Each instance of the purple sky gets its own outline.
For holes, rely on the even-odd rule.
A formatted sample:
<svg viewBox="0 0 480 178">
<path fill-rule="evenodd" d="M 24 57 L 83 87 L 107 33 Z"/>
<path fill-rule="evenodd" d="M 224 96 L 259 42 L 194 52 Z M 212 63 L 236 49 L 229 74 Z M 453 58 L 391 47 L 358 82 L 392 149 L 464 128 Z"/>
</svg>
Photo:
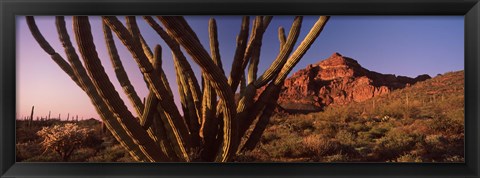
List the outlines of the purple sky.
<svg viewBox="0 0 480 178">
<path fill-rule="evenodd" d="M 365 68 L 382 73 L 388 73 L 413 77 L 422 74 L 428 74 L 432 76 L 446 72 L 464 69 L 464 21 L 463 16 L 332 16 L 317 40 L 291 73 L 328 57 L 333 53 L 337 52 L 357 60 Z M 33 38 L 26 24 L 24 17 L 18 15 L 16 24 L 17 98 L 17 117 L 29 116 L 32 105 L 35 105 L 35 116 L 47 116 L 50 110 L 55 118 L 60 114 L 64 120 L 69 112 L 71 117 L 77 115 L 81 118 L 99 118 L 86 94 L 68 77 L 39 46 Z M 225 72 L 229 74 L 235 47 L 235 39 L 238 34 L 241 20 L 241 16 L 217 16 L 217 22 L 221 56 Z M 277 28 L 283 25 L 287 34 L 293 20 L 293 16 L 275 16 L 265 34 L 259 67 L 259 75 L 269 66 L 278 52 Z M 168 78 L 174 93 L 178 92 L 173 64 L 169 48 L 163 41 L 141 18 L 137 18 L 140 30 L 151 47 L 159 43 L 163 48 L 163 68 Z M 102 31 L 100 17 L 91 17 L 90 19 L 98 53 L 107 72 L 121 96 L 132 111 L 131 104 L 124 94 L 114 74 L 106 49 Z M 145 97 L 148 91 L 136 63 L 123 45 L 115 39 L 124 66 L 134 87 L 141 98 Z M 56 32 L 54 17 L 36 17 L 37 24 L 45 37 L 60 55 L 65 56 Z M 208 48 L 208 20 L 211 16 L 191 16 L 186 17 L 189 23 L 196 32 L 204 46 Z M 307 15 L 304 19 L 298 45 L 318 17 Z M 76 44 L 71 27 L 71 17 L 66 17 L 67 25 L 73 43 Z M 191 65 L 198 74 L 199 70 L 192 60 Z M 176 98 L 177 106 L 180 99 Z"/>
</svg>

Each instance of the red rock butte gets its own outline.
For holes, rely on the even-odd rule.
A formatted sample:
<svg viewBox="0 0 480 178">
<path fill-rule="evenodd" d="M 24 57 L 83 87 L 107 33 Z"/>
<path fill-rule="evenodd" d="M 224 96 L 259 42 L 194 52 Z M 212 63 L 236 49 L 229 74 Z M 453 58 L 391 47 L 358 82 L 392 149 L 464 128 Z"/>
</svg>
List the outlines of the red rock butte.
<svg viewBox="0 0 480 178">
<path fill-rule="evenodd" d="M 426 74 L 413 78 L 402 76 L 396 76 L 392 74 L 383 74 L 365 69 L 354 59 L 344 56 L 336 52 L 326 59 L 315 64 L 310 64 L 304 69 L 299 70 L 286 80 L 282 89 L 278 103 L 281 108 L 289 112 L 312 112 L 322 110 L 325 106 L 332 105 L 341 105 L 353 102 L 361 102 L 376 96 L 387 94 L 393 90 L 398 89 L 432 78 Z"/>
</svg>

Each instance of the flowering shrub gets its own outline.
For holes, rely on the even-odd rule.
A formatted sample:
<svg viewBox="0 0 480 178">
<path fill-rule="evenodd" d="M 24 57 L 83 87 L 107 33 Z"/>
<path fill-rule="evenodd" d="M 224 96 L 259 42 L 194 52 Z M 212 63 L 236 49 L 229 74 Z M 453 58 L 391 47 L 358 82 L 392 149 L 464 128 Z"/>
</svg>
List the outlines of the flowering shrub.
<svg viewBox="0 0 480 178">
<path fill-rule="evenodd" d="M 64 125 L 56 125 L 49 127 L 44 127 L 36 133 L 44 140 L 40 143 L 45 149 L 45 151 L 51 150 L 59 154 L 63 161 L 68 161 L 73 152 L 77 149 L 81 147 L 84 143 L 87 137 L 92 130 L 85 128 L 81 128 L 76 124 L 72 123 L 68 123 Z"/>
</svg>

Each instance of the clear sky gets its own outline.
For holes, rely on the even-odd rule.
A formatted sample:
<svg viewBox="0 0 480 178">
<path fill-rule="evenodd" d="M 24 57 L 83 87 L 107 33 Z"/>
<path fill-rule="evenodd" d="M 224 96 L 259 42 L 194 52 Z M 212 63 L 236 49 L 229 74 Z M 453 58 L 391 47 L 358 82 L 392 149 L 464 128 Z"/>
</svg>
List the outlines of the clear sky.
<svg viewBox="0 0 480 178">
<path fill-rule="evenodd" d="M 337 52 L 357 60 L 364 68 L 379 72 L 414 77 L 421 74 L 428 74 L 432 77 L 446 72 L 464 70 L 464 16 L 332 16 L 317 40 L 292 72 L 327 58 L 333 53 Z M 69 113 L 71 117 L 77 115 L 81 118 L 99 118 L 87 95 L 68 77 L 39 46 L 30 33 L 24 17 L 18 15 L 16 27 L 17 95 L 17 117 L 29 116 L 32 105 L 35 105 L 35 116 L 47 116 L 50 110 L 55 119 L 60 114 L 64 120 Z M 225 73 L 229 73 L 241 20 L 241 16 L 215 16 L 217 22 L 221 56 Z M 261 51 L 259 70 L 259 75 L 269 66 L 277 54 L 279 44 L 277 36 L 277 30 L 279 26 L 284 26 L 287 35 L 294 16 L 275 16 L 265 34 Z M 108 75 L 122 97 L 134 115 L 136 115 L 116 78 L 107 53 L 104 40 L 100 17 L 91 17 L 90 20 L 97 50 Z M 159 43 L 163 48 L 163 68 L 168 78 L 174 93 L 178 92 L 173 64 L 169 48 L 157 34 L 141 18 L 137 18 L 141 32 L 151 47 Z M 131 81 L 140 97 L 145 97 L 148 91 L 136 63 L 129 52 L 116 38 L 115 40 L 123 63 Z M 45 17 L 36 17 L 37 24 L 45 37 L 58 53 L 66 58 L 56 32 L 54 17 Z M 208 19 L 212 16 L 188 16 L 187 20 L 199 37 L 203 45 L 208 49 Z M 297 45 L 299 44 L 318 17 L 314 16 L 306 16 L 303 21 L 302 29 Z M 74 44 L 76 44 L 72 30 L 71 17 L 66 17 L 67 29 Z M 199 69 L 192 60 L 191 64 L 198 75 Z M 180 100 L 176 97 L 177 106 Z M 123 21 L 124 17 L 118 17 Z"/>
</svg>

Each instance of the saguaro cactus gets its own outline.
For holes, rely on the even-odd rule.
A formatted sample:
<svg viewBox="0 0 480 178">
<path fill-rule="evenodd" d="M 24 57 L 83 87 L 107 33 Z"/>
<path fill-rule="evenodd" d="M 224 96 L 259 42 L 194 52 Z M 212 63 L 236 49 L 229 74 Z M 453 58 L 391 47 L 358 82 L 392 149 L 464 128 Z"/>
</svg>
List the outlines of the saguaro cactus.
<svg viewBox="0 0 480 178">
<path fill-rule="evenodd" d="M 28 124 L 29 128 L 33 127 L 32 126 L 34 111 L 34 106 L 32 106 L 30 117 Z"/>
<path fill-rule="evenodd" d="M 137 25 L 137 18 L 132 16 L 126 17 L 126 24 L 111 16 L 102 17 L 104 35 L 110 57 L 117 78 L 139 117 L 137 118 L 127 109 L 125 101 L 121 99 L 106 73 L 96 50 L 88 17 L 73 17 L 73 29 L 80 57 L 76 52 L 65 27 L 64 17 L 56 17 L 57 30 L 68 60 L 63 59 L 50 45 L 40 32 L 33 17 L 29 16 L 27 22 L 33 36 L 39 44 L 68 75 L 90 98 L 106 127 L 125 148 L 135 160 L 145 162 L 190 161 L 209 161 L 224 162 L 231 161 L 237 153 L 255 148 L 273 113 L 282 87 L 286 77 L 319 35 L 329 18 L 328 16 L 321 16 L 295 50 L 295 44 L 299 36 L 303 18 L 299 16 L 295 18 L 287 36 L 283 27 L 279 27 L 278 36 L 280 43 L 280 50 L 272 65 L 257 78 L 263 35 L 272 20 L 272 16 L 258 16 L 253 19 L 251 30 L 249 30 L 250 18 L 247 16 L 243 17 L 236 43 L 237 44 L 230 74 L 226 75 L 222 67 L 221 60 L 229 57 L 220 55 L 216 21 L 212 18 L 209 22 L 210 49 L 206 49 L 200 42 L 195 32 L 183 17 L 175 16 L 159 16 L 155 18 L 148 16 L 142 17 L 167 44 L 172 53 L 183 114 L 175 105 L 173 92 L 162 68 L 161 47 L 156 45 L 153 52 L 144 39 Z M 150 92 L 143 103 L 129 80 L 115 45 L 113 33 L 128 50 L 138 65 Z M 202 81 L 200 85 L 181 47 L 200 68 Z M 240 92 L 238 101 L 234 96 L 240 85 Z M 254 128 L 250 134 L 246 134 L 250 127 Z M 262 93 L 257 93 L 261 87 L 265 87 Z"/>
</svg>

